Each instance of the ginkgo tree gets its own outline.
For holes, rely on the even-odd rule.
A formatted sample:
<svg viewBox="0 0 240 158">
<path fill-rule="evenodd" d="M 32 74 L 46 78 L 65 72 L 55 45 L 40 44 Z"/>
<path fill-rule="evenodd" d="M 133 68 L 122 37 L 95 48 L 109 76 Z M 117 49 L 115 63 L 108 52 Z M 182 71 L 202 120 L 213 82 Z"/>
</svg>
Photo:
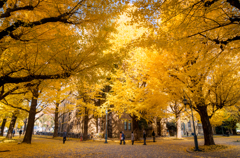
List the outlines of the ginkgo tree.
<svg viewBox="0 0 240 158">
<path fill-rule="evenodd" d="M 121 48 L 125 55 L 125 57 L 123 61 L 116 64 L 116 69 L 112 72 L 109 83 L 111 90 L 107 94 L 106 102 L 102 106 L 106 108 L 110 108 L 112 112 L 116 112 L 121 118 L 122 113 L 127 113 L 132 117 L 134 133 L 135 133 L 135 139 L 139 139 L 139 129 L 138 122 L 141 118 L 145 118 L 146 120 L 151 121 L 158 116 L 163 116 L 163 110 L 167 104 L 164 100 L 167 100 L 166 94 L 165 96 L 158 87 L 154 86 L 154 81 L 148 78 L 148 70 L 144 65 L 147 63 L 145 54 L 142 53 L 143 49 L 138 49 L 134 41 L 140 38 L 143 34 L 148 34 L 148 30 L 146 28 L 142 27 L 142 23 L 131 23 L 131 17 L 128 16 L 127 12 L 136 9 L 130 5 L 129 5 L 125 12 L 121 15 L 117 21 L 117 29 L 118 33 L 114 35 L 116 39 L 111 41 L 113 43 L 113 47 L 118 46 L 115 48 Z M 111 108 L 111 104 L 113 107 Z"/>
<path fill-rule="evenodd" d="M 111 20 L 113 18 L 121 11 L 122 7 L 121 2 L 116 8 L 115 4 L 118 1 L 107 1 L 103 0 L 95 1 L 90 0 L 68 1 L 56 0 L 58 1 L 25 0 L 17 1 L 9 0 L 1 1 L 0 8 L 2 9 L 0 17 L 2 21 L 0 28 L 1 52 L 0 56 L 1 66 L 0 78 L 1 82 L 0 86 L 2 89 L 0 99 L 4 98 L 3 94 L 7 95 L 17 89 L 18 89 L 17 85 L 8 91 L 4 92 L 4 86 L 9 83 L 29 82 L 35 79 L 42 79 L 65 78 L 76 72 L 80 73 L 84 68 L 82 67 L 83 61 L 87 60 L 90 62 L 84 63 L 88 68 L 92 67 L 96 67 L 102 63 L 103 56 L 100 52 L 109 45 L 105 42 L 109 35 L 106 32 L 111 32 L 113 24 Z M 96 59 L 91 62 L 89 58 Z M 105 33 L 103 32 L 98 30 L 105 30 Z M 78 53 L 75 52 L 77 49 Z M 100 46 L 105 46 L 100 48 Z"/>
<path fill-rule="evenodd" d="M 223 109 L 216 111 L 210 119 L 210 122 L 213 127 L 221 126 L 222 125 L 224 120 L 228 119 L 230 117 L 230 113 L 228 113 L 228 112 L 224 107 Z M 211 110 L 210 108 L 209 110 Z"/>
<path fill-rule="evenodd" d="M 78 79 L 77 80 L 75 88 L 75 94 L 76 94 L 75 98 L 75 102 L 77 111 L 77 115 L 78 117 L 82 117 L 83 127 L 83 140 L 87 140 L 89 135 L 88 131 L 89 127 L 89 120 L 92 119 L 96 119 L 103 116 L 103 109 L 104 108 L 100 107 L 101 100 L 104 100 L 104 94 L 106 90 L 107 83 L 106 81 L 107 79 L 102 78 L 99 76 L 101 78 L 92 78 L 92 80 L 86 80 L 86 78 Z"/>
<path fill-rule="evenodd" d="M 189 2 L 185 1 L 137 1 L 133 4 L 137 9 L 129 12 L 134 22 L 144 22 L 145 26 L 149 28 L 149 32 L 138 40 L 137 46 L 151 48 L 157 50 L 160 54 L 158 58 L 153 59 L 153 66 L 151 66 L 149 76 L 155 76 L 163 81 L 168 77 L 172 77 L 176 79 L 172 86 L 177 86 L 182 88 L 191 100 L 196 111 L 200 114 L 204 132 L 205 145 L 210 145 L 215 144 L 213 138 L 211 125 L 209 119 L 216 111 L 226 106 L 234 105 L 238 96 L 233 100 L 232 94 L 236 94 L 234 89 L 230 88 L 229 83 L 238 84 L 234 79 L 238 76 L 231 68 L 238 64 L 234 59 L 238 58 L 239 46 L 238 47 L 239 39 L 239 2 L 236 0 L 223 1 L 225 0 L 207 1 L 194 0 Z M 226 96 L 221 100 L 222 95 L 217 95 L 220 91 L 215 92 L 214 87 L 224 87 L 224 91 L 228 89 L 229 93 L 225 93 Z M 213 74 L 219 75 L 224 77 L 225 81 L 213 84 Z M 226 67 L 231 73 L 225 71 L 223 74 L 214 70 L 220 68 Z M 165 75 L 164 79 L 159 75 L 159 72 Z M 213 106 L 212 114 L 208 109 Z M 219 98 L 213 102 L 212 98 Z"/>
<path fill-rule="evenodd" d="M 68 111 L 74 108 L 75 108 L 75 106 L 71 106 L 71 104 L 67 104 L 66 101 L 71 102 L 75 96 L 71 95 L 73 91 L 73 87 L 70 86 L 72 85 L 67 83 L 71 82 L 71 79 L 66 80 L 60 79 L 59 80 L 55 80 L 49 81 L 48 82 L 49 87 L 45 89 L 44 96 L 43 100 L 49 104 L 44 111 L 44 114 L 49 115 L 53 115 L 54 121 L 54 132 L 53 137 L 57 137 L 58 136 L 59 118 L 67 112 Z M 64 104 L 64 109 L 62 108 L 59 106 L 62 104 Z M 65 109 L 69 109 L 67 111 Z"/>
<path fill-rule="evenodd" d="M 214 144 L 212 133 L 212 129 L 209 120 L 214 113 L 225 106 L 232 106 L 236 104 L 239 98 L 237 94 L 239 85 L 238 78 L 238 72 L 237 68 L 238 62 L 233 57 L 225 55 L 227 56 L 216 57 L 209 49 L 212 45 L 207 46 L 195 45 L 195 42 L 192 46 L 189 42 L 187 43 L 188 48 L 184 47 L 186 53 L 182 54 L 182 48 L 177 46 L 178 43 L 174 43 L 175 46 L 160 53 L 159 57 L 153 58 L 154 64 L 150 67 L 149 76 L 155 76 L 163 81 L 167 78 L 171 77 L 176 80 L 167 86 L 180 87 L 185 90 L 182 94 L 192 101 L 193 107 L 200 115 L 203 126 L 205 141 L 205 145 Z M 161 75 L 156 73 L 161 72 Z M 184 44 L 183 42 L 178 44 Z M 227 58 L 228 56 L 228 60 L 224 60 Z M 210 108 L 213 110 L 208 110 Z"/>
<path fill-rule="evenodd" d="M 1 111 L 0 115 L 1 123 L 0 121 L 1 125 L 1 136 L 3 136 L 5 127 L 8 127 L 6 126 L 10 123 L 8 123 L 10 120 L 12 116 L 13 112 L 14 109 L 10 107 L 5 106 L 3 103 L 0 103 L 0 107 Z"/>
<path fill-rule="evenodd" d="M 11 118 L 9 127 L 8 128 L 8 133 L 6 137 L 8 138 L 12 138 L 12 132 L 15 126 L 16 122 L 20 122 L 27 117 L 27 113 L 29 112 L 28 102 L 28 98 L 25 95 L 27 92 L 26 86 L 25 88 L 20 85 L 17 86 L 22 87 L 22 89 L 18 89 L 15 93 L 11 95 L 7 95 L 4 99 L 0 101 L 1 104 L 3 109 L 5 109 L 1 112 L 3 113 L 5 117 L 7 116 Z M 2 124 L 2 129 L 4 129 L 4 124 Z M 4 117 L 5 121 L 2 122 L 6 122 L 6 117 L 5 119 Z"/>
<path fill-rule="evenodd" d="M 168 112 L 169 110 L 171 114 L 172 113 L 176 119 L 176 136 L 178 139 L 182 138 L 181 127 L 182 129 L 181 123 L 182 119 L 181 119 L 182 117 L 181 116 L 183 113 L 185 109 L 183 104 L 182 103 L 181 98 L 182 100 L 182 95 L 179 99 L 177 96 L 172 95 L 171 101 L 168 103 L 170 108 L 169 108 Z M 168 95 L 171 95 L 171 93 L 168 93 Z"/>
<path fill-rule="evenodd" d="M 240 104 L 238 104 L 232 107 L 227 107 L 225 111 L 226 114 L 227 112 L 228 117 L 225 117 L 223 121 L 222 120 L 222 125 L 229 130 L 231 130 L 233 135 L 237 135 L 237 123 L 239 123 L 240 121 L 239 105 Z"/>
<path fill-rule="evenodd" d="M 160 31 L 159 28 L 167 26 L 168 28 L 167 32 L 179 32 L 181 35 L 177 38 L 179 39 L 195 37 L 203 41 L 210 41 L 214 43 L 219 48 L 223 46 L 229 45 L 233 45 L 237 44 L 240 39 L 239 29 L 240 3 L 238 0 L 203 0 L 181 1 L 169 0 L 171 1 L 162 1 L 158 0 L 154 1 L 143 0 L 141 1 L 137 1 L 133 4 L 137 9 L 130 11 L 134 21 L 138 21 L 145 22 L 145 25 L 151 28 L 154 28 L 156 32 Z M 225 34 L 221 34 L 222 30 Z M 175 22 L 180 20 L 180 22 Z"/>
<path fill-rule="evenodd" d="M 157 81 L 153 78 L 149 78 L 148 73 L 146 66 L 148 60 L 142 49 L 136 49 L 132 51 L 132 57 L 125 60 L 122 66 L 119 66 L 113 74 L 112 74 L 110 82 L 111 90 L 107 95 L 107 100 L 104 104 L 104 106 L 109 107 L 113 105 L 112 111 L 116 112 L 121 118 L 122 113 L 127 113 L 132 119 L 133 124 L 133 128 L 135 135 L 135 139 L 139 139 L 139 128 L 138 123 L 141 118 L 143 118 L 148 121 L 153 121 L 157 117 L 163 117 L 167 115 L 163 111 L 166 110 L 169 99 L 167 95 L 163 90 L 160 84 L 156 84 Z"/>
<path fill-rule="evenodd" d="M 35 79 L 53 79 L 70 77 L 70 75 L 87 76 L 87 74 L 99 74 L 100 68 L 107 69 L 111 69 L 114 62 L 119 61 L 121 56 L 119 51 L 114 51 L 104 52 L 110 45 L 110 34 L 114 29 L 114 21 L 111 19 L 118 15 L 122 8 L 119 3 L 119 7 L 113 6 L 118 1 L 92 1 L 88 0 L 74 1 L 12 1 L 8 0 L 0 4 L 3 9 L 2 14 L 3 23 L 1 26 L 1 39 L 3 48 L 1 54 L 1 82 L 2 94 L 1 99 L 4 99 L 9 93 L 3 91 L 8 84 L 13 84 L 13 88 L 8 91 L 12 92 L 18 89 L 15 84 L 32 81 Z M 37 89 L 32 88 L 33 94 L 30 111 L 28 119 L 28 129 L 23 142 L 31 143 L 31 130 L 33 126 L 33 122 L 35 118 L 38 94 Z M 36 88 L 37 85 L 32 86 Z"/>
</svg>

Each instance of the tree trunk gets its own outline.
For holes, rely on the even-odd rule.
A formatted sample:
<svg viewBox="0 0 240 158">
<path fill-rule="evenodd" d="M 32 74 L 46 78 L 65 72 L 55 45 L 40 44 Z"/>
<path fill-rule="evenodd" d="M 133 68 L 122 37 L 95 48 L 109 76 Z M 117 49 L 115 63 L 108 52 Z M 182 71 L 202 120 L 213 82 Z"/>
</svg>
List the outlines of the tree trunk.
<svg viewBox="0 0 240 158">
<path fill-rule="evenodd" d="M 25 119 L 24 122 L 24 127 L 23 134 L 27 133 L 26 132 L 27 123 L 27 119 Z"/>
<path fill-rule="evenodd" d="M 111 138 L 112 138 L 112 121 L 111 123 L 112 119 L 112 112 L 110 112 L 108 113 L 108 117 L 107 122 L 108 120 L 107 124 L 108 128 L 107 127 L 108 131 L 108 137 Z"/>
<path fill-rule="evenodd" d="M 221 126 L 222 131 L 222 135 L 224 135 L 223 128 L 222 124 Z"/>
<path fill-rule="evenodd" d="M 179 140 L 180 139 L 182 138 L 181 129 L 181 117 L 179 113 L 177 114 L 176 115 L 176 120 L 177 132 L 176 136 Z"/>
<path fill-rule="evenodd" d="M 216 134 L 216 128 L 217 127 L 213 126 L 212 127 L 213 134 Z"/>
<path fill-rule="evenodd" d="M 88 111 L 87 107 L 85 107 L 85 111 L 84 120 L 84 129 L 83 136 L 83 140 L 87 140 L 88 138 L 88 121 L 89 123 Z"/>
<path fill-rule="evenodd" d="M 64 115 L 66 114 L 62 114 L 62 125 L 61 132 L 64 132 L 64 123 L 65 119 L 64 121 Z M 65 105 L 64 104 L 64 106 L 65 106 Z"/>
<path fill-rule="evenodd" d="M 99 127 L 98 117 L 94 118 L 96 119 L 96 133 L 98 133 L 99 129 L 98 125 Z"/>
<path fill-rule="evenodd" d="M 207 111 L 207 106 L 203 106 L 200 105 L 196 107 L 198 108 L 199 112 L 198 112 L 201 118 L 202 126 L 203 126 L 204 138 L 204 145 L 215 145 L 213 137 L 212 127 L 210 123 L 209 117 Z"/>
<path fill-rule="evenodd" d="M 137 116 L 133 115 L 132 117 L 133 129 L 134 133 L 134 137 L 135 141 L 140 140 L 140 133 L 138 121 Z"/>
<path fill-rule="evenodd" d="M 54 122 L 55 120 L 54 124 L 55 122 L 54 131 L 53 138 L 58 136 L 58 120 L 59 110 L 58 112 L 59 107 L 59 103 L 56 103 L 55 113 L 55 117 Z"/>
<path fill-rule="evenodd" d="M 38 90 L 38 86 L 34 88 L 32 92 L 33 96 L 31 101 L 31 105 L 29 114 L 27 127 L 25 135 L 22 143 L 26 143 L 31 144 L 32 136 L 34 128 L 35 117 L 36 113 L 37 101 L 38 95 L 39 97 Z"/>
<path fill-rule="evenodd" d="M 161 118 L 160 123 L 160 127 L 161 131 L 159 132 L 161 132 L 161 136 L 165 137 L 168 136 L 169 136 L 169 132 L 166 126 L 167 119 L 165 118 Z"/>
<path fill-rule="evenodd" d="M 12 139 L 12 136 L 13 130 L 15 126 L 17 118 L 17 111 L 14 111 L 12 117 L 9 127 L 8 132 L 6 138 L 11 139 Z"/>
<path fill-rule="evenodd" d="M 8 119 L 4 118 L 1 126 L 1 132 L 0 136 L 3 136 L 4 130 L 5 125 L 7 120 Z"/>
<path fill-rule="evenodd" d="M 233 135 L 237 135 L 237 133 L 236 128 L 233 128 L 232 131 L 233 131 Z"/>
<path fill-rule="evenodd" d="M 160 124 L 161 118 L 159 121 L 159 130 L 158 128 L 159 132 L 159 136 L 163 136 L 161 130 L 162 132 L 161 122 Z"/>
</svg>

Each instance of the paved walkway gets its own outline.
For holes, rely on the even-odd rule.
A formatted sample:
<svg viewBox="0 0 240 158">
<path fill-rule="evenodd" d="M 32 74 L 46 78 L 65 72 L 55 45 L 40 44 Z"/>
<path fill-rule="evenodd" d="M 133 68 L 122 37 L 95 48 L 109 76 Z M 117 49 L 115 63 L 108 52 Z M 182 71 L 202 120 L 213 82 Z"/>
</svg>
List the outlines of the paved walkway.
<svg viewBox="0 0 240 158">
<path fill-rule="evenodd" d="M 174 157 L 223 157 L 240 157 L 240 142 L 233 142 L 237 140 L 240 140 L 240 136 L 235 136 L 233 137 L 218 137 L 214 139 L 217 145 L 218 144 L 232 145 L 231 149 L 212 152 L 206 152 L 190 153 L 186 152 L 186 149 L 194 146 L 193 138 L 186 138 L 183 140 L 174 140 L 171 138 L 157 138 L 157 142 L 155 144 L 149 139 L 146 146 L 141 142 L 137 142 L 133 145 L 128 141 L 126 145 L 119 145 L 119 143 L 114 141 L 109 141 L 109 144 L 104 144 L 104 141 L 90 141 L 82 142 L 77 139 L 71 139 L 64 144 L 62 144 L 61 138 L 57 139 L 49 139 L 34 137 L 32 144 L 22 144 L 18 145 L 15 143 L 0 143 L 0 150 L 10 150 L 10 152 L 1 152 L 0 157 L 65 157 L 78 157 L 115 158 L 121 157 L 143 158 Z M 199 145 L 203 145 L 203 139 L 199 139 Z"/>
</svg>

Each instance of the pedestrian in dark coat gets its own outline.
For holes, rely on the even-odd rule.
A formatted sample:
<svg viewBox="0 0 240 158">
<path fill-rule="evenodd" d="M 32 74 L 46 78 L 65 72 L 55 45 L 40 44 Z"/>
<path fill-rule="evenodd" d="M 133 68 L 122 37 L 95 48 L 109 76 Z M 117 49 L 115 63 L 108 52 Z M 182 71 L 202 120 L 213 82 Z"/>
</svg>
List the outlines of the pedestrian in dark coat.
<svg viewBox="0 0 240 158">
<path fill-rule="evenodd" d="M 63 133 L 63 143 L 64 145 L 66 140 L 67 134 L 66 129 Z"/>
<path fill-rule="evenodd" d="M 19 139 L 21 137 L 22 131 L 21 129 L 19 132 Z"/>
<path fill-rule="evenodd" d="M 123 141 L 122 136 L 122 132 L 120 132 L 120 146 L 122 143 L 122 139 Z"/>
<path fill-rule="evenodd" d="M 229 130 L 226 131 L 226 132 L 226 133 L 229 138 L 230 134 Z"/>
<path fill-rule="evenodd" d="M 143 134 L 144 144 L 142 145 L 146 145 L 146 133 L 144 129 Z"/>
<path fill-rule="evenodd" d="M 124 131 L 122 131 L 122 137 L 123 145 L 125 145 L 125 138 Z"/>
<path fill-rule="evenodd" d="M 155 132 L 153 130 L 152 134 L 153 138 L 153 142 L 157 142 L 155 140 Z"/>
<path fill-rule="evenodd" d="M 131 137 L 132 145 L 134 145 L 134 134 L 132 130 Z"/>
<path fill-rule="evenodd" d="M 13 129 L 12 134 L 14 138 L 15 133 L 15 129 Z"/>
</svg>

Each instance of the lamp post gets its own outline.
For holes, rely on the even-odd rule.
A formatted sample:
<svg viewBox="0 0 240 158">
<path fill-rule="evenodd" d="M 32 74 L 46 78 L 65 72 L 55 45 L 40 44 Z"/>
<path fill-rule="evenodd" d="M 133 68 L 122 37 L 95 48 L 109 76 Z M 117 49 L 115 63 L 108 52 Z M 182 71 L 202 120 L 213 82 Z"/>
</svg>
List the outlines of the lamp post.
<svg viewBox="0 0 240 158">
<path fill-rule="evenodd" d="M 201 151 L 198 147 L 197 135 L 196 134 L 195 126 L 193 114 L 192 106 L 191 99 L 190 101 L 190 105 L 189 103 L 191 110 L 193 123 L 194 133 L 194 137 L 195 147 L 195 151 Z M 185 106 L 186 109 L 186 105 L 188 104 L 187 98 L 186 100 L 184 96 L 183 102 Z"/>
<path fill-rule="evenodd" d="M 107 141 L 107 118 L 108 110 L 106 108 L 106 128 L 105 139 L 105 143 L 109 143 Z"/>
</svg>

